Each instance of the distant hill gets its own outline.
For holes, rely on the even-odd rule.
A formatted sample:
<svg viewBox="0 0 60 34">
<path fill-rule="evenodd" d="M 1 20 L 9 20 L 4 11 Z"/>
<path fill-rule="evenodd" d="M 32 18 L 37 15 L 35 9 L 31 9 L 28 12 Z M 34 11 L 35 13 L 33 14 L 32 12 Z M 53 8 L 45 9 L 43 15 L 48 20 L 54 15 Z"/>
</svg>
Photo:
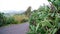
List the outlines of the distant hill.
<svg viewBox="0 0 60 34">
<path fill-rule="evenodd" d="M 23 10 L 19 11 L 9 10 L 10 11 L 5 11 L 4 14 L 6 16 L 12 16 L 16 14 L 21 14 L 25 12 L 26 11 L 21 11 Z"/>
<path fill-rule="evenodd" d="M 5 13 L 3 14 L 6 16 L 12 16 L 16 14 L 19 15 L 20 14 L 21 15 L 25 15 L 29 17 L 31 13 L 31 7 L 29 6 L 26 11 L 21 10 L 19 11 L 12 10 L 0 11 Z"/>
</svg>

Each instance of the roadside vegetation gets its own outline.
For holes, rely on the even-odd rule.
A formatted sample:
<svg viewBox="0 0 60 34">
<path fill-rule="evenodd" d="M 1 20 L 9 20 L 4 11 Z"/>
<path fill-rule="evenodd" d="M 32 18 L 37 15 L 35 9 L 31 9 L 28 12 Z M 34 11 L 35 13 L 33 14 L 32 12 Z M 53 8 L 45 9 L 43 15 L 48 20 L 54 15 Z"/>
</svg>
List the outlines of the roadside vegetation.
<svg viewBox="0 0 60 34">
<path fill-rule="evenodd" d="M 25 23 L 25 22 L 28 22 L 29 19 L 29 15 L 31 11 L 31 8 L 29 6 L 28 9 L 24 13 L 21 14 L 15 14 L 13 16 L 10 16 L 8 15 L 8 16 L 5 16 L 5 14 L 0 12 L 0 28 L 1 26 L 9 25 L 9 24 L 20 24 L 20 23 Z M 8 17 L 9 16 L 9 17 Z"/>
<path fill-rule="evenodd" d="M 50 4 L 50 6 L 44 5 L 39 7 L 39 9 L 32 11 L 30 19 L 29 18 L 30 26 L 29 27 L 30 29 L 28 33 L 28 34 L 60 34 L 60 33 L 58 33 L 60 28 L 60 0 L 48 0 L 48 1 Z"/>
<path fill-rule="evenodd" d="M 29 18 L 25 15 L 14 15 L 13 17 L 15 21 L 16 19 L 17 23 L 22 23 L 27 22 Z"/>
</svg>

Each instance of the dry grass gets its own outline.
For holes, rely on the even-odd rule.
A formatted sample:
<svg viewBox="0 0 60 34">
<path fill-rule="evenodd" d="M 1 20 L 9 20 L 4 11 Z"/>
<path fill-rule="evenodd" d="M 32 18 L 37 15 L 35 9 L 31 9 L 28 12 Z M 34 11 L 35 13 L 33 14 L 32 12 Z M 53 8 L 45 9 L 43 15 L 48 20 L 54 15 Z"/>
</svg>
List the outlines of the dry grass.
<svg viewBox="0 0 60 34">
<path fill-rule="evenodd" d="M 15 15 L 12 17 L 16 19 L 15 20 L 19 22 L 20 24 L 22 20 L 27 19 L 28 19 L 28 17 L 24 15 Z"/>
</svg>

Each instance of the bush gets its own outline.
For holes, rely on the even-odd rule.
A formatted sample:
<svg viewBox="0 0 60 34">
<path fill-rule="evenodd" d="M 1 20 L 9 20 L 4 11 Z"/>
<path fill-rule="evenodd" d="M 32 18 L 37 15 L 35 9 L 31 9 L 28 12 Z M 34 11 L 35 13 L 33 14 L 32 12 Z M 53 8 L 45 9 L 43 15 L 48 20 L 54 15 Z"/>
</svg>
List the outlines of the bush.
<svg viewBox="0 0 60 34">
<path fill-rule="evenodd" d="M 12 17 L 10 17 L 6 19 L 6 24 L 17 24 L 18 22 Z"/>
<path fill-rule="evenodd" d="M 17 24 L 18 22 L 12 17 L 6 17 L 5 18 L 4 13 L 0 13 L 0 27 L 5 25 L 12 24 Z"/>
<path fill-rule="evenodd" d="M 55 34 L 58 30 L 59 28 L 60 30 L 60 15 L 58 7 L 59 9 L 60 5 L 60 3 L 59 5 L 60 1 L 58 0 L 49 0 L 47 1 L 51 2 L 51 7 L 45 5 L 40 7 L 38 10 L 34 10 L 32 13 L 29 21 L 30 21 L 30 27 L 29 25 L 30 29 L 28 33 L 29 34 Z M 56 3 L 57 3 L 57 4 L 56 5 Z M 52 10 L 52 8 L 53 8 L 53 9 Z"/>
<path fill-rule="evenodd" d="M 5 23 L 5 18 L 4 13 L 0 13 L 0 26 L 4 25 Z"/>
<path fill-rule="evenodd" d="M 22 23 L 28 21 L 28 17 L 24 15 L 14 15 L 13 18 L 20 23 Z"/>
<path fill-rule="evenodd" d="M 10 24 L 17 24 L 22 23 L 28 21 L 28 17 L 27 17 L 24 15 L 16 15 L 7 17 L 3 14 L 5 13 L 0 13 L 0 26 L 2 26 Z"/>
</svg>

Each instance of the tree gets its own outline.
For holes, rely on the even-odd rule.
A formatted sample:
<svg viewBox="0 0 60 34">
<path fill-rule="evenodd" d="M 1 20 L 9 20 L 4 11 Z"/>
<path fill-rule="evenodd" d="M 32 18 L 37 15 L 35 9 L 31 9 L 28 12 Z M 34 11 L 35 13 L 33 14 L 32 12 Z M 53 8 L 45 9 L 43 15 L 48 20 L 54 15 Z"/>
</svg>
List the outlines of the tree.
<svg viewBox="0 0 60 34">
<path fill-rule="evenodd" d="M 31 8 L 30 5 L 26 11 L 25 10 L 25 15 L 29 17 L 31 14 Z"/>
</svg>

